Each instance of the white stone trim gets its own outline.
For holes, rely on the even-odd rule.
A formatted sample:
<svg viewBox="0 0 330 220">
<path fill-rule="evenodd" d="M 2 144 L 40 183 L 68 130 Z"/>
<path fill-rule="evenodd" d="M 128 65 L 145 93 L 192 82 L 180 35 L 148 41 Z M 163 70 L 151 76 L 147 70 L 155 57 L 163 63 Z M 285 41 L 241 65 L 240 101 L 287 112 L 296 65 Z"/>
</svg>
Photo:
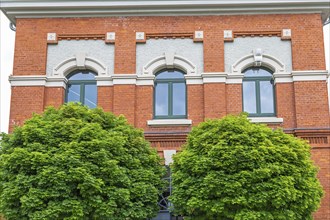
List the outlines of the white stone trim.
<svg viewBox="0 0 330 220">
<path fill-rule="evenodd" d="M 175 68 L 179 69 L 183 71 L 188 75 L 193 75 L 197 73 L 197 68 L 192 62 L 185 58 L 181 56 L 177 55 L 173 53 L 166 53 L 163 55 L 155 58 L 147 63 L 143 68 L 143 75 L 148 75 L 150 76 L 155 74 L 162 69 L 171 68 Z"/>
<path fill-rule="evenodd" d="M 99 76 L 105 76 L 103 77 L 109 76 L 108 70 L 107 69 L 104 64 L 101 63 L 101 62 L 94 58 L 86 56 L 86 54 L 82 53 L 78 53 L 73 57 L 71 57 L 64 60 L 55 67 L 51 75 L 53 77 L 65 77 L 70 73 L 75 70 L 89 69 L 96 72 Z"/>
<path fill-rule="evenodd" d="M 114 32 L 107 32 L 106 35 L 106 40 L 109 41 L 114 41 L 116 37 L 116 33 Z"/>
<path fill-rule="evenodd" d="M 185 75 L 186 85 L 194 85 L 203 84 L 203 79 L 201 75 Z"/>
<path fill-rule="evenodd" d="M 220 73 L 209 72 L 207 73 L 202 73 L 203 83 L 226 83 L 226 79 L 227 75 L 226 73 L 218 72 Z"/>
<path fill-rule="evenodd" d="M 195 31 L 194 34 L 194 38 L 197 39 L 201 39 L 202 40 L 204 36 L 204 32 L 202 31 Z"/>
<path fill-rule="evenodd" d="M 323 71 L 319 71 L 315 70 L 317 71 L 292 71 L 292 75 L 293 81 L 327 81 L 329 75 L 328 71 L 324 70 Z"/>
<path fill-rule="evenodd" d="M 144 86 L 143 85 L 153 86 L 155 77 L 154 75 L 121 74 L 115 74 L 111 76 L 96 76 L 97 86 L 130 85 Z M 66 77 L 62 76 L 55 76 L 35 75 L 28 75 L 26 76 L 9 76 L 9 80 L 12 86 L 36 86 L 57 87 L 61 87 L 66 88 L 67 81 Z M 203 73 L 200 75 L 185 75 L 186 83 L 188 85 L 196 85 L 212 83 L 241 84 L 243 79 L 243 74 L 234 74 L 223 72 L 211 72 L 209 73 Z M 327 81 L 329 74 L 327 70 L 314 70 L 310 71 L 292 71 L 292 73 L 285 72 L 278 74 L 273 74 L 275 83 L 290 83 L 298 81 Z"/>
<path fill-rule="evenodd" d="M 66 89 L 66 85 L 68 81 L 67 78 L 64 77 L 60 78 L 56 77 L 58 78 L 47 77 L 46 80 L 46 85 L 44 86 L 49 87 L 62 87 Z"/>
<path fill-rule="evenodd" d="M 9 76 L 9 81 L 11 84 L 11 86 L 45 86 L 46 82 L 46 76 L 36 75 L 30 75 L 28 76 Z"/>
<path fill-rule="evenodd" d="M 108 76 L 109 77 L 101 77 L 97 76 L 95 77 L 97 84 L 97 86 L 113 86 L 113 81 L 112 77 Z"/>
<path fill-rule="evenodd" d="M 137 84 L 136 80 L 137 82 L 137 75 L 135 74 L 116 74 L 112 75 L 113 84 L 116 85 L 135 85 Z"/>
<path fill-rule="evenodd" d="M 57 40 L 57 36 L 56 33 L 47 33 L 47 41 L 56 41 Z"/>
<path fill-rule="evenodd" d="M 228 74 L 227 77 L 226 84 L 242 84 L 243 79 L 244 75 L 242 74 Z"/>
<path fill-rule="evenodd" d="M 233 38 L 233 34 L 232 30 L 224 30 L 224 39 L 232 39 Z"/>
<path fill-rule="evenodd" d="M 281 83 L 289 83 L 293 82 L 292 74 L 290 73 L 284 73 L 280 74 L 275 74 L 273 75 L 274 79 L 274 84 Z"/>
<path fill-rule="evenodd" d="M 145 40 L 145 33 L 143 32 L 136 32 L 136 40 Z"/>
<path fill-rule="evenodd" d="M 280 0 L 276 1 L 262 0 L 253 0 L 249 1 L 243 0 L 232 1 L 228 0 L 207 0 L 185 1 L 181 0 L 173 1 L 160 1 L 154 0 L 148 1 L 144 0 L 128 1 L 109 0 L 104 1 L 34 1 L 11 0 L 2 2 L 1 7 L 10 21 L 15 22 L 15 18 L 26 17 L 24 18 L 39 17 L 83 17 L 118 16 L 159 16 L 166 15 L 170 16 L 187 15 L 205 15 L 256 14 L 290 14 L 313 13 L 321 13 L 324 22 L 329 15 L 329 4 L 328 0 Z"/>
<path fill-rule="evenodd" d="M 283 123 L 284 119 L 283 121 L 283 118 L 271 117 L 248 117 L 249 120 L 253 123 Z"/>
<path fill-rule="evenodd" d="M 9 80 L 11 84 L 11 86 L 37 86 L 56 87 L 61 87 L 66 88 L 67 79 L 62 77 L 63 78 L 55 78 L 49 77 L 42 75 L 30 75 L 28 76 L 9 76 Z"/>
<path fill-rule="evenodd" d="M 149 85 L 153 86 L 154 84 L 154 82 L 155 76 L 139 76 L 139 74 L 136 82 L 137 87 L 138 86 Z"/>
<path fill-rule="evenodd" d="M 186 119 L 152 119 L 154 120 L 149 120 L 147 121 L 147 125 L 152 126 L 170 126 L 168 125 L 177 126 L 188 126 L 192 124 L 192 120 Z"/>
</svg>

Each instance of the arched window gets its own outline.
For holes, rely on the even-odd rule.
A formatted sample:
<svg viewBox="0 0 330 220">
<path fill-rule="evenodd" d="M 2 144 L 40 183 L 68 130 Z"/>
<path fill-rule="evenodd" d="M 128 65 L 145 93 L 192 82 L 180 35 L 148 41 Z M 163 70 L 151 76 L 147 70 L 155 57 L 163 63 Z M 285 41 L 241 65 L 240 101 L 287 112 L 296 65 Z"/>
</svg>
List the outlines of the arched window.
<svg viewBox="0 0 330 220">
<path fill-rule="evenodd" d="M 97 89 L 95 77 L 96 73 L 86 70 L 83 71 L 76 71 L 72 73 L 67 76 L 68 81 L 67 85 L 66 102 L 79 102 L 91 108 L 95 108 L 97 105 Z"/>
<path fill-rule="evenodd" d="M 274 84 L 273 77 L 271 71 L 265 68 L 261 67 L 252 67 L 254 68 L 249 68 L 244 71 L 243 86 L 243 111 L 249 113 L 249 116 L 264 117 L 275 116 L 275 107 Z"/>
<path fill-rule="evenodd" d="M 155 82 L 154 97 L 154 119 L 160 119 L 165 118 L 169 119 L 186 118 L 187 113 L 186 104 L 186 84 L 185 80 L 184 73 L 176 69 L 171 70 L 167 70 L 161 71 L 156 74 Z"/>
</svg>

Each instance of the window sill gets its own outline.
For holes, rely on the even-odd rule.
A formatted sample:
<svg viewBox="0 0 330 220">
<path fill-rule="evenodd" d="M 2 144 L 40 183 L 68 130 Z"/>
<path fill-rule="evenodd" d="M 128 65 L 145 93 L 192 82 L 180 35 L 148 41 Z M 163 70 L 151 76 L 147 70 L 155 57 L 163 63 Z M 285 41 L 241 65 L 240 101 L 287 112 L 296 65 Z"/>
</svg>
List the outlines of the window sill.
<svg viewBox="0 0 330 220">
<path fill-rule="evenodd" d="M 253 123 L 283 123 L 283 118 L 271 117 L 248 117 L 249 120 Z"/>
<path fill-rule="evenodd" d="M 149 120 L 147 121 L 147 125 L 152 126 L 188 126 L 192 124 L 192 120 L 186 119 L 152 119 L 154 120 Z"/>
</svg>

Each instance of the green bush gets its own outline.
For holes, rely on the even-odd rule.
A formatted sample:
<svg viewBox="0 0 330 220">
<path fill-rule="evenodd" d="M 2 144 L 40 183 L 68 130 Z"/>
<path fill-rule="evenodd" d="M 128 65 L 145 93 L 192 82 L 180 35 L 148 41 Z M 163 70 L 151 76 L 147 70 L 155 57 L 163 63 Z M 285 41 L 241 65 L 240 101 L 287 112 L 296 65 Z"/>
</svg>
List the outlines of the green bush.
<svg viewBox="0 0 330 220">
<path fill-rule="evenodd" d="M 182 152 L 175 156 L 172 168 L 173 176 L 173 192 L 171 200 L 177 213 L 190 216 L 194 219 L 212 219 L 220 220 L 233 219 L 237 220 L 262 219 L 270 220 L 275 219 L 291 220 L 300 219 L 312 219 L 312 213 L 318 209 L 323 192 L 322 188 L 316 176 L 317 170 L 310 158 L 310 146 L 304 141 L 287 134 L 280 130 L 273 130 L 264 125 L 250 123 L 245 114 L 240 116 L 228 116 L 220 120 L 209 120 L 194 128 L 190 134 Z"/>
<path fill-rule="evenodd" d="M 59 110 L 50 107 L 41 115 L 35 115 L 21 127 L 17 127 L 12 134 L 7 135 L 3 134 L 0 153 L 0 213 L 3 213 L 7 220 L 42 219 L 56 220 L 61 219 L 105 219 L 118 220 L 145 219 L 156 215 L 158 210 L 157 203 L 159 191 L 163 184 L 161 178 L 164 173 L 159 156 L 150 146 L 143 136 L 143 132 L 134 128 L 126 122 L 125 117 L 117 117 L 100 109 L 89 109 L 78 104 L 70 104 L 62 106 Z"/>
</svg>

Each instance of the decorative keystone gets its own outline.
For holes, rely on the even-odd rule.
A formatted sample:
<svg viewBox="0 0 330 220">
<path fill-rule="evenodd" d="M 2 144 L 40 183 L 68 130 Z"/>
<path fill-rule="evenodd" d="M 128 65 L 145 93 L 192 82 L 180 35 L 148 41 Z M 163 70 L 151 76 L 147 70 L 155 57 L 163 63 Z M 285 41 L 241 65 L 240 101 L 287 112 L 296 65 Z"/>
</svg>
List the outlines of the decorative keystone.
<svg viewBox="0 0 330 220">
<path fill-rule="evenodd" d="M 194 42 L 203 42 L 203 31 L 195 31 L 194 36 Z"/>
<path fill-rule="evenodd" d="M 57 38 L 57 34 L 55 33 L 47 33 L 47 43 L 50 44 L 57 44 L 58 42 Z"/>
<path fill-rule="evenodd" d="M 115 32 L 107 32 L 106 35 L 105 39 L 105 43 L 115 43 Z"/>
<path fill-rule="evenodd" d="M 262 64 L 263 56 L 263 52 L 261 48 L 258 48 L 253 51 L 254 55 L 254 65 L 257 66 L 261 66 Z"/>
<path fill-rule="evenodd" d="M 139 43 L 145 43 L 146 41 L 146 37 L 145 32 L 136 32 L 136 42 Z"/>
<path fill-rule="evenodd" d="M 281 39 L 284 40 L 290 40 L 291 38 L 291 29 L 283 29 L 282 32 Z"/>
<path fill-rule="evenodd" d="M 234 39 L 233 38 L 233 34 L 232 30 L 224 30 L 224 40 L 227 41 L 233 41 Z"/>
</svg>

